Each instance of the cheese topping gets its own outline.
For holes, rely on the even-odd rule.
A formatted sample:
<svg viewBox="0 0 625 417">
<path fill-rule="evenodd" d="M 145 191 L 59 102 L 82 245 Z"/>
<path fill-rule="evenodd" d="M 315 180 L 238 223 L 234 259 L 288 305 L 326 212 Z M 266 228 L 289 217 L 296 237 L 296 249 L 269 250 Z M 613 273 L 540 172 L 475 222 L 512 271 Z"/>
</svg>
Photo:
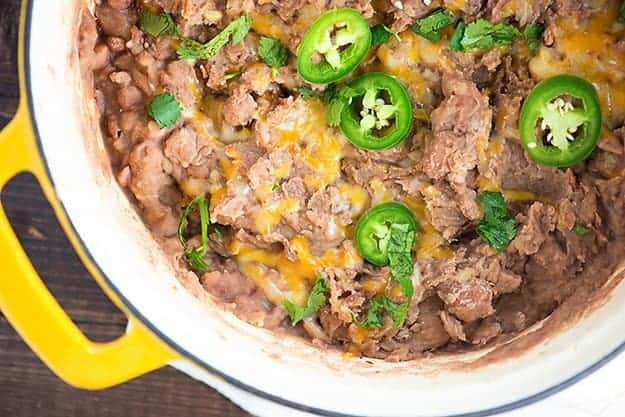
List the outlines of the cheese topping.
<svg viewBox="0 0 625 417">
<path fill-rule="evenodd" d="M 405 204 L 412 210 L 419 225 L 419 229 L 415 242 L 416 258 L 420 261 L 425 261 L 431 259 L 446 259 L 452 256 L 452 251 L 448 246 L 448 244 L 444 237 L 435 229 L 431 223 L 431 217 L 424 201 L 413 197 L 409 197 L 405 200 Z"/>
<path fill-rule="evenodd" d="M 441 71 L 449 71 L 453 65 L 444 53 L 445 42 L 433 43 L 409 30 L 399 34 L 400 41 L 394 38 L 388 43 L 379 47 L 377 53 L 380 63 L 373 69 L 394 75 L 404 83 L 420 104 L 434 104 L 435 96 L 431 88 L 436 84 L 425 79 L 423 68 L 417 64 L 422 64 Z"/>
<path fill-rule="evenodd" d="M 319 100 L 300 100 L 299 105 L 274 129 L 278 139 L 275 147 L 285 149 L 293 154 L 294 158 L 301 160 L 311 170 L 304 175 L 304 182 L 309 189 L 321 189 L 328 185 L 335 183 L 341 176 L 341 161 L 344 153 L 345 141 L 336 131 L 328 126 L 326 116 L 327 110 L 324 104 Z"/>
<path fill-rule="evenodd" d="M 289 245 L 289 250 L 296 255 L 297 261 L 290 261 L 284 251 L 273 252 L 265 250 L 237 241 L 233 242 L 231 249 L 234 254 L 242 271 L 253 280 L 260 287 L 264 289 L 267 296 L 272 302 L 279 304 L 286 298 L 300 305 L 304 305 L 308 296 L 309 288 L 315 280 L 316 273 L 320 268 L 332 266 L 339 268 L 356 268 L 362 263 L 362 259 L 356 249 L 352 246 L 330 249 L 320 256 L 315 256 L 311 253 L 308 242 L 305 237 L 298 235 L 292 239 Z M 277 270 L 278 274 L 268 274 L 267 267 Z"/>
<path fill-rule="evenodd" d="M 300 208 L 299 200 L 291 198 L 287 198 L 278 201 L 270 202 L 257 212 L 255 221 L 257 229 L 262 235 L 266 235 L 270 234 L 273 228 L 278 225 L 283 215 L 298 211 Z"/>
<path fill-rule="evenodd" d="M 593 13 L 586 21 L 573 17 L 561 18 L 557 21 L 554 48 L 541 46 L 537 55 L 530 63 L 530 69 L 533 76 L 539 79 L 543 79 L 563 73 L 573 74 L 589 80 L 598 90 L 603 112 L 609 124 L 614 119 L 618 120 L 625 117 L 625 54 L 618 52 L 617 44 L 625 32 L 624 25 L 616 23 L 619 4 L 613 1 L 600 10 Z"/>
</svg>

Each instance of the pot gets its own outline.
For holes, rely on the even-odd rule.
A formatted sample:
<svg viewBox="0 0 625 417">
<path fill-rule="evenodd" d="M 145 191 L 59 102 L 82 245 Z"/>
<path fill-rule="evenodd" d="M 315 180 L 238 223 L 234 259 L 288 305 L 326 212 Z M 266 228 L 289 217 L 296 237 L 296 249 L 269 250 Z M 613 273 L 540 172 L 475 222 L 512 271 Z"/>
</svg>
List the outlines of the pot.
<svg viewBox="0 0 625 417">
<path fill-rule="evenodd" d="M 0 309 L 35 352 L 60 377 L 73 386 L 97 390 L 118 384 L 170 363 L 220 390 L 254 414 L 266 416 L 286 415 L 359 416 L 433 416 L 488 415 L 534 402 L 570 385 L 608 361 L 625 347 L 625 324 L 622 307 L 625 302 L 625 286 L 620 285 L 620 270 L 606 285 L 605 291 L 593 300 L 588 300 L 589 309 L 559 323 L 561 331 L 544 334 L 552 324 L 548 318 L 503 348 L 397 364 L 367 359 L 347 358 L 338 352 L 319 350 L 301 340 L 280 337 L 247 324 L 217 306 L 206 294 L 183 287 L 170 263 L 152 237 L 112 175 L 99 129 L 91 93 L 82 81 L 75 40 L 84 1 L 70 0 L 24 1 L 19 49 L 21 102 L 16 117 L 0 136 L 0 186 L 22 170 L 36 175 L 74 247 L 101 288 L 130 319 L 126 333 L 116 341 L 106 344 L 90 342 L 69 319 L 38 277 L 9 224 L 4 212 L 0 210 Z"/>
</svg>

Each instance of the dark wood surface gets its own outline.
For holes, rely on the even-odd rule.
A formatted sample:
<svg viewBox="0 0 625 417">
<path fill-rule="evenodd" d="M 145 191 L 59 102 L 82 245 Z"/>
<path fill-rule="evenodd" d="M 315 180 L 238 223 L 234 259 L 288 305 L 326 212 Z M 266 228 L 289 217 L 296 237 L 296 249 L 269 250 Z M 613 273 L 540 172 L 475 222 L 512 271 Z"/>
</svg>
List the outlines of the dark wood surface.
<svg viewBox="0 0 625 417">
<path fill-rule="evenodd" d="M 97 392 L 80 391 L 69 387 L 52 374 L 21 340 L 0 313 L 0 417 L 196 417 L 240 417 L 248 415 L 210 388 L 185 376 L 171 368 L 165 368 L 115 388 Z M 93 340 L 104 341 L 113 339 L 123 331 L 126 319 L 104 296 L 80 263 L 59 227 L 33 178 L 23 174 L 11 182 L 2 193 L 2 201 L 16 231 L 45 282 L 78 326 Z M 18 98 L 16 66 L 16 46 L 18 14 L 20 0 L 0 0 L 0 129 L 9 121 L 15 110 Z M 0 279 L 18 279 L 19 277 L 0 276 Z"/>
</svg>

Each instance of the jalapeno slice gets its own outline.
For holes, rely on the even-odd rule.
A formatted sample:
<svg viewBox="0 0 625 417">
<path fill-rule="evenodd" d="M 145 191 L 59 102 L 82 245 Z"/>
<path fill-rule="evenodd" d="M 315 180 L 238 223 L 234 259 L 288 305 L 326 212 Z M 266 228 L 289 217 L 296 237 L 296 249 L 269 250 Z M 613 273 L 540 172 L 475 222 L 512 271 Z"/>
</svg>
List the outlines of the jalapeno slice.
<svg viewBox="0 0 625 417">
<path fill-rule="evenodd" d="M 297 65 L 300 76 L 307 81 L 318 84 L 327 84 L 343 78 L 356 68 L 365 57 L 370 47 L 372 35 L 367 21 L 357 10 L 349 8 L 342 8 L 329 11 L 317 18 L 304 36 L 299 46 L 297 54 Z"/>
<path fill-rule="evenodd" d="M 569 75 L 559 75 L 540 82 L 525 100 L 520 114 L 519 127 L 521 141 L 528 155 L 536 162 L 543 165 L 557 167 L 568 167 L 586 159 L 591 154 L 598 143 L 602 127 L 602 115 L 597 91 L 592 84 L 581 78 Z"/>
<path fill-rule="evenodd" d="M 390 148 L 396 145 L 406 138 L 412 130 L 413 122 L 413 109 L 411 100 L 405 87 L 395 78 L 387 74 L 373 72 L 362 75 L 350 82 L 346 88 L 347 92 L 340 95 L 343 100 L 339 125 L 343 133 L 355 146 L 369 150 L 382 150 Z"/>
<path fill-rule="evenodd" d="M 381 266 L 389 265 L 388 247 L 391 231 L 391 225 L 408 225 L 410 230 L 417 231 L 417 223 L 413 214 L 406 206 L 396 202 L 390 202 L 378 205 L 367 211 L 359 221 L 356 227 L 355 234 L 356 245 L 363 258 L 374 265 Z"/>
</svg>

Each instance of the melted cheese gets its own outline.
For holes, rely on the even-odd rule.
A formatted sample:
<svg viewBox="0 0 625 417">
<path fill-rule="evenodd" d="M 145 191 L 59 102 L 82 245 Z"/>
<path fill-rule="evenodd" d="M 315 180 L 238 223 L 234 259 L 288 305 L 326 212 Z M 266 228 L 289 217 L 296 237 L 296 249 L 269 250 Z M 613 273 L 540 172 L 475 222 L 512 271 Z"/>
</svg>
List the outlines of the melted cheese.
<svg viewBox="0 0 625 417">
<path fill-rule="evenodd" d="M 257 229 L 261 234 L 266 235 L 270 234 L 272 230 L 280 221 L 283 215 L 298 211 L 300 209 L 299 200 L 291 198 L 286 198 L 276 202 L 272 202 L 266 205 L 260 210 L 257 212 L 255 221 Z"/>
<path fill-rule="evenodd" d="M 180 188 L 186 196 L 194 197 L 204 195 L 210 191 L 210 180 L 206 179 L 192 177 L 188 177 L 183 179 L 180 183 Z"/>
<path fill-rule="evenodd" d="M 434 100 L 434 94 L 432 90 L 433 84 L 425 79 L 423 75 L 423 68 L 417 64 L 422 64 L 441 71 L 449 71 L 453 65 L 442 50 L 447 46 L 445 42 L 433 43 L 411 31 L 405 31 L 399 35 L 401 40 L 393 39 L 387 44 L 382 45 L 378 48 L 377 55 L 379 63 L 371 69 L 392 74 L 405 83 L 408 88 L 415 96 L 418 102 L 428 104 Z"/>
<path fill-rule="evenodd" d="M 452 252 L 443 236 L 431 225 L 431 218 L 427 208 L 425 202 L 409 196 L 405 201 L 406 205 L 411 208 L 416 218 L 419 225 L 419 229 L 415 244 L 415 247 L 417 260 L 424 261 L 430 259 L 446 259 L 452 256 Z"/>
<path fill-rule="evenodd" d="M 276 38 L 285 44 L 288 44 L 289 36 L 289 28 L 275 13 L 259 13 L 255 12 L 251 14 L 252 20 L 252 24 L 251 28 L 257 33 L 266 36 Z"/>
<path fill-rule="evenodd" d="M 308 296 L 309 288 L 320 268 L 332 266 L 340 268 L 355 268 L 363 261 L 355 248 L 348 249 L 344 248 L 329 249 L 321 256 L 317 257 L 311 253 L 307 240 L 302 236 L 295 236 L 290 243 L 289 248 L 297 257 L 297 261 L 290 261 L 283 251 L 273 252 L 261 249 L 238 241 L 234 241 L 231 248 L 242 271 L 253 280 L 259 287 L 264 289 L 270 301 L 278 304 L 287 298 L 300 305 L 304 305 Z M 277 270 L 279 274 L 268 275 L 266 267 Z M 286 288 L 276 292 L 276 288 Z"/>
<path fill-rule="evenodd" d="M 349 204 L 350 213 L 353 219 L 359 217 L 364 211 L 367 206 L 369 196 L 366 190 L 360 186 L 347 183 L 343 183 L 338 186 L 340 197 Z"/>
<path fill-rule="evenodd" d="M 377 294 L 383 294 L 385 291 L 388 283 L 386 281 L 378 279 L 364 279 L 361 283 L 362 287 L 369 292 Z"/>
<path fill-rule="evenodd" d="M 555 38 L 555 44 L 552 49 L 542 45 L 537 55 L 530 63 L 530 69 L 534 77 L 542 79 L 559 74 L 566 73 L 578 75 L 592 82 L 598 90 L 604 115 L 610 120 L 619 119 L 625 116 L 625 54 L 618 52 L 617 43 L 625 33 L 624 25 L 615 23 L 618 12 L 619 2 L 611 1 L 605 7 L 594 13 L 586 21 L 573 17 L 560 18 L 557 23 L 557 30 Z"/>
<path fill-rule="evenodd" d="M 314 7 L 313 5 L 306 5 L 299 10 L 296 19 L 292 25 L 288 25 L 274 13 L 261 13 L 255 12 L 251 13 L 252 21 L 252 29 L 257 33 L 261 35 L 273 37 L 278 39 L 286 45 L 289 45 L 289 40 L 294 32 L 302 35 L 312 24 L 316 18 L 320 15 L 322 9 Z"/>
<path fill-rule="evenodd" d="M 341 161 L 344 151 L 345 141 L 336 131 L 328 126 L 326 118 L 327 111 L 325 105 L 319 100 L 308 100 L 300 103 L 283 123 L 277 126 L 275 130 L 278 137 L 276 147 L 286 149 L 312 169 L 304 175 L 304 181 L 307 187 L 314 189 L 321 189 L 330 184 L 335 183 L 341 176 Z"/>
<path fill-rule="evenodd" d="M 460 9 L 464 7 L 466 0 L 446 0 L 445 3 L 445 8 L 451 11 L 456 12 L 460 10 Z"/>
</svg>

